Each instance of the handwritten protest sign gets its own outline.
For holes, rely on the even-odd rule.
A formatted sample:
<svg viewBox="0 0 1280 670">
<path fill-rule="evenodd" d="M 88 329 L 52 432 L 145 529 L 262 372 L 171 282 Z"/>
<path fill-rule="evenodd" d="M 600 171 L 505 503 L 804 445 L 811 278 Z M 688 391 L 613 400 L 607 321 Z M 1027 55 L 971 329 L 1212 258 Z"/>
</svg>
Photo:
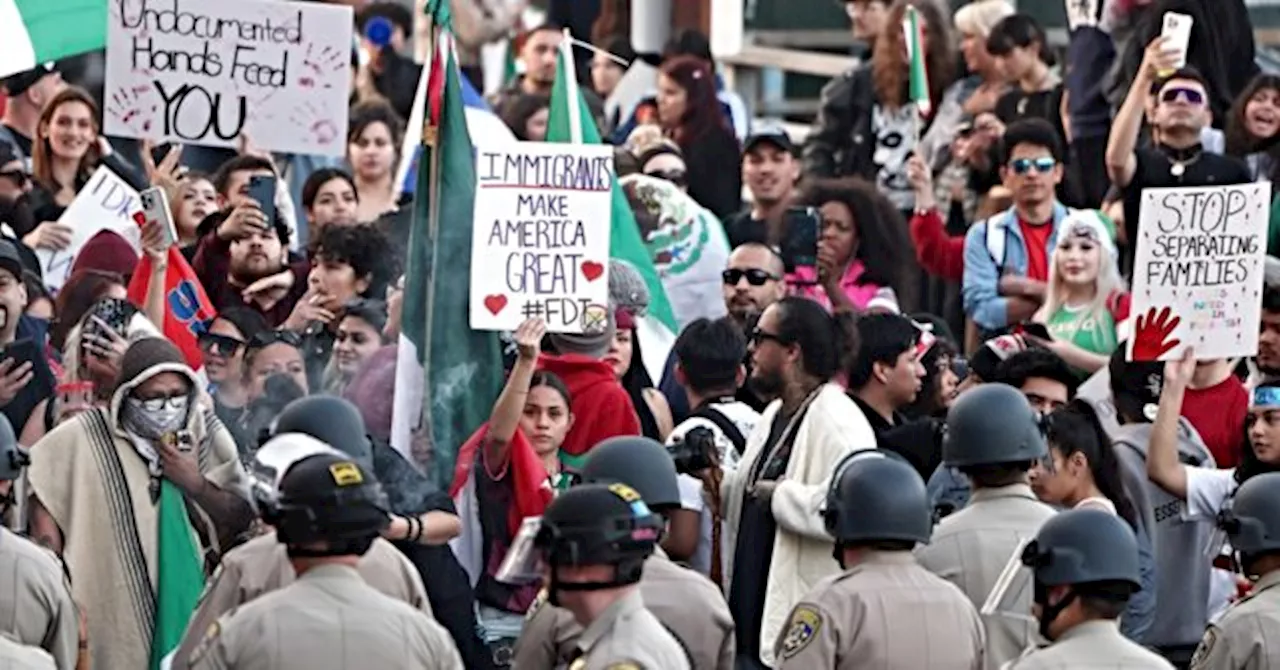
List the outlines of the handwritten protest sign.
<svg viewBox="0 0 1280 670">
<path fill-rule="evenodd" d="M 351 80 L 352 10 L 347 6 L 266 0 L 110 0 L 107 36 L 105 134 L 202 145 L 233 147 L 239 134 L 247 132 L 259 149 L 306 154 L 341 155 L 345 150 Z"/>
<path fill-rule="evenodd" d="M 526 318 L 543 317 L 550 332 L 599 332 L 607 327 L 608 280 L 607 275 L 612 189 L 615 177 L 611 147 L 523 142 L 479 149 L 476 162 L 477 186 L 473 228 L 470 316 L 470 327 L 479 330 L 513 330 Z"/>
<path fill-rule="evenodd" d="M 1134 331 L 1127 354 L 1129 360 L 1166 360 L 1179 357 L 1186 346 L 1193 346 L 1198 360 L 1255 355 L 1257 348 L 1271 183 L 1253 183 L 1230 186 L 1144 189 L 1142 196 L 1134 269 L 1131 319 Z"/>
<path fill-rule="evenodd" d="M 57 221 L 72 229 L 72 238 L 68 247 L 60 251 L 37 249 L 36 254 L 41 264 L 45 285 L 55 292 L 64 284 L 76 257 L 87 241 L 102 230 L 110 230 L 119 234 L 134 246 L 135 250 L 140 249 L 140 232 L 134 218 L 135 213 L 141 212 L 139 193 L 106 166 L 100 166 Z"/>
</svg>

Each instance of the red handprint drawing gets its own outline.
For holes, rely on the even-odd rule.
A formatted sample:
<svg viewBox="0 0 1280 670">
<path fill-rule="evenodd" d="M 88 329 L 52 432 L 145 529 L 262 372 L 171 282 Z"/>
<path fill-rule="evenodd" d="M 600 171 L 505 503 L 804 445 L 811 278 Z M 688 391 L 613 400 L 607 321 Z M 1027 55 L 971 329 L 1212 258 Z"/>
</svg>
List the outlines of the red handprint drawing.
<svg viewBox="0 0 1280 670">
<path fill-rule="evenodd" d="M 312 141 L 321 146 L 326 146 L 336 141 L 339 136 L 338 126 L 334 123 L 330 115 L 326 114 L 309 101 L 293 110 L 289 120 L 294 125 L 305 129 Z"/>
<path fill-rule="evenodd" d="M 346 63 L 341 52 L 331 47 L 326 46 L 318 52 L 314 51 L 314 44 L 308 44 L 307 50 L 302 63 L 302 70 L 298 82 L 302 88 L 313 88 L 319 85 L 330 73 L 340 71 Z M 327 89 L 333 88 L 331 83 L 323 83 L 322 88 Z"/>
<path fill-rule="evenodd" d="M 1171 309 L 1167 306 L 1163 308 L 1151 307 L 1145 315 L 1138 315 L 1134 330 L 1133 361 L 1155 361 L 1182 343 L 1179 339 L 1168 340 L 1179 324 L 1182 318 L 1171 314 Z"/>
<path fill-rule="evenodd" d="M 107 104 L 107 113 L 113 116 L 139 134 L 148 134 L 151 130 L 154 116 L 158 110 L 158 105 L 144 99 L 152 89 L 146 86 L 135 86 L 131 88 L 120 88 L 111 94 Z"/>
</svg>

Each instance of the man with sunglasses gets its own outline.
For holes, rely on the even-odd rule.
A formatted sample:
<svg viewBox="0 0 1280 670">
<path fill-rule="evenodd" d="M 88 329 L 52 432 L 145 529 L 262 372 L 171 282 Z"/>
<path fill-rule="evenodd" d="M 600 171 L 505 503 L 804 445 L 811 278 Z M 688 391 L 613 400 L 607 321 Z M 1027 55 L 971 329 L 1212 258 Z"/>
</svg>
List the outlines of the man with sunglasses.
<svg viewBox="0 0 1280 670">
<path fill-rule="evenodd" d="M 1124 207 L 1124 229 L 1130 242 L 1124 267 L 1131 266 L 1134 243 L 1137 239 L 1141 198 L 1144 188 L 1223 185 L 1246 183 L 1252 180 L 1247 166 L 1237 158 L 1210 153 L 1201 144 L 1201 132 L 1211 124 L 1213 116 L 1208 101 L 1208 84 L 1200 73 L 1190 67 L 1176 68 L 1179 52 L 1163 37 L 1158 37 L 1147 46 L 1140 69 L 1111 127 L 1106 156 L 1108 175 L 1115 186 L 1122 190 Z M 1150 118 L 1153 142 L 1151 147 L 1138 147 L 1138 139 L 1148 102 L 1152 97 L 1155 101 Z"/>
<path fill-rule="evenodd" d="M 1049 259 L 1057 243 L 1057 228 L 1070 211 L 1056 199 L 1055 190 L 1063 177 L 1061 138 L 1051 125 L 1042 119 L 1032 118 L 1011 123 L 1005 131 L 999 173 L 1013 200 L 1013 207 L 969 228 L 964 241 L 964 273 L 962 291 L 965 313 L 983 333 L 995 334 L 1032 316 L 1042 303 L 1049 274 Z M 917 217 L 929 213 L 917 211 Z"/>
</svg>

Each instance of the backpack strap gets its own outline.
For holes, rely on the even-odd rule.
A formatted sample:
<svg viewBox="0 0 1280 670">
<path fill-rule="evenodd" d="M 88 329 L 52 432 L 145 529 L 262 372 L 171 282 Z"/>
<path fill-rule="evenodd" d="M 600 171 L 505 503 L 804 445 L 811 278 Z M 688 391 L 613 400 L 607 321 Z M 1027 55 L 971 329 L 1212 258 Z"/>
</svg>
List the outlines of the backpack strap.
<svg viewBox="0 0 1280 670">
<path fill-rule="evenodd" d="M 706 419 L 711 422 L 732 442 L 739 458 L 745 454 L 746 438 L 732 421 L 723 413 L 709 403 L 701 406 L 689 416 Z"/>
</svg>

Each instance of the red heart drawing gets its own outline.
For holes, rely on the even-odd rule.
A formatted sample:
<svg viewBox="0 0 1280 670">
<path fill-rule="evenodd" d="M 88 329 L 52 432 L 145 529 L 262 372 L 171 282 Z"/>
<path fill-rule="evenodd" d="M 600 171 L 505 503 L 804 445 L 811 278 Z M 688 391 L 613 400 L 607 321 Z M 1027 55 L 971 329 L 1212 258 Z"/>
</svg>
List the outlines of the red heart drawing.
<svg viewBox="0 0 1280 670">
<path fill-rule="evenodd" d="M 141 226 L 145 225 L 146 221 L 146 217 L 143 212 L 139 211 L 134 214 L 133 218 L 137 225 Z"/>
<path fill-rule="evenodd" d="M 496 294 L 484 297 L 484 305 L 495 317 L 504 309 L 508 302 L 506 295 Z"/>
<path fill-rule="evenodd" d="M 600 263 L 592 261 L 586 261 L 581 264 L 581 270 L 585 278 L 589 281 L 594 281 L 604 274 L 604 266 Z"/>
</svg>

